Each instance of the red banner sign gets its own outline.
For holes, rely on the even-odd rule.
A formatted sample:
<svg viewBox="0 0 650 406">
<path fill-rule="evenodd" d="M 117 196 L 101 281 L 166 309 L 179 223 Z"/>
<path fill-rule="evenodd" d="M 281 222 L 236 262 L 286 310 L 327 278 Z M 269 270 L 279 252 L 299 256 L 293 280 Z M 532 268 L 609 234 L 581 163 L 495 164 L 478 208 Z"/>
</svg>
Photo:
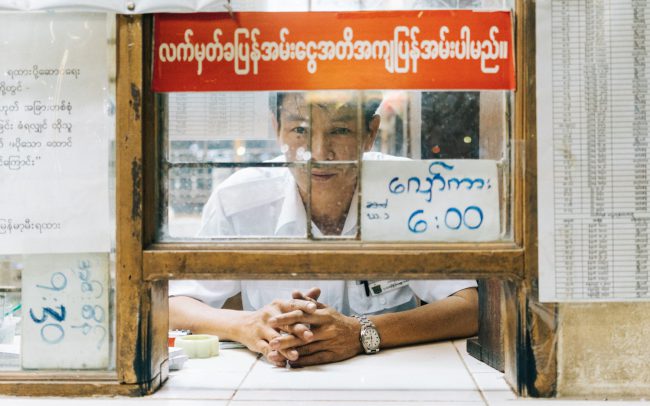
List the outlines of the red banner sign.
<svg viewBox="0 0 650 406">
<path fill-rule="evenodd" d="M 158 92 L 195 91 L 280 90 L 353 89 L 444 89 L 463 90 L 486 89 L 515 89 L 512 23 L 511 15 L 508 11 L 486 12 L 466 10 L 431 10 L 426 11 L 346 12 L 285 12 L 277 13 L 255 12 L 236 13 L 160 14 L 155 17 L 155 36 L 153 89 Z"/>
</svg>

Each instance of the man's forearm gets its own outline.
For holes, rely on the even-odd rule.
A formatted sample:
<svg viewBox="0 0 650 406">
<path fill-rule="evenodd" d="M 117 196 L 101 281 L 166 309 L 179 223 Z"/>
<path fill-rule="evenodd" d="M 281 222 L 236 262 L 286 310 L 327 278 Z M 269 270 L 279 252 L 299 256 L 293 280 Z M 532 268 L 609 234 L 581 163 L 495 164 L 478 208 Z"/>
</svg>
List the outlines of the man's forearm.
<svg viewBox="0 0 650 406">
<path fill-rule="evenodd" d="M 453 338 L 471 336 L 476 334 L 478 329 L 478 296 L 476 288 L 471 288 L 460 291 L 449 297 L 408 311 L 373 316 L 369 316 L 369 320 L 373 321 L 381 337 L 381 347 L 386 348 Z"/>
<path fill-rule="evenodd" d="M 212 307 L 192 298 L 183 296 L 178 296 L 169 298 L 169 317 L 170 329 L 188 329 L 195 333 L 200 333 L 217 335 L 224 340 L 232 340 L 239 341 L 241 332 L 240 321 L 245 312 L 236 310 L 218 309 Z"/>
</svg>

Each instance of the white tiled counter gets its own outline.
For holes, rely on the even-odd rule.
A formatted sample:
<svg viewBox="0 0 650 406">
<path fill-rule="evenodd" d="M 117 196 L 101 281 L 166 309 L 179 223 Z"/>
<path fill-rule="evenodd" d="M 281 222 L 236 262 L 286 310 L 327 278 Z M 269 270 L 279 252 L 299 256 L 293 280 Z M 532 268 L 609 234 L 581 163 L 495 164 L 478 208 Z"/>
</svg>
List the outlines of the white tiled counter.
<svg viewBox="0 0 650 406">
<path fill-rule="evenodd" d="M 222 349 L 219 356 L 205 359 L 189 359 L 185 364 L 182 370 L 171 372 L 168 381 L 151 397 L 156 398 L 179 399 L 221 399 L 228 400 L 232 398 L 237 390 L 243 383 L 245 379 L 258 363 L 257 355 L 245 349 Z"/>
<path fill-rule="evenodd" d="M 143 398 L 30 398 L 0 397 L 0 406 L 134 406 L 138 405 L 165 406 L 257 406 L 265 405 L 288 406 L 308 405 L 313 406 L 413 406 L 436 405 L 471 406 L 492 405 L 583 406 L 635 406 L 649 403 L 636 401 L 595 401 L 556 399 L 517 399 L 503 379 L 503 374 L 474 359 L 465 352 L 465 340 L 386 350 L 371 356 L 359 356 L 340 363 L 296 369 L 278 368 L 270 365 L 245 349 L 223 349 L 217 358 L 188 360 L 182 371 L 172 372 L 166 384 L 154 395 Z"/>
<path fill-rule="evenodd" d="M 172 372 L 165 386 L 150 398 L 160 399 L 231 399 L 230 405 L 247 404 L 268 401 L 283 404 L 311 401 L 334 401 L 338 406 L 348 402 L 369 401 L 382 401 L 383 405 L 407 403 L 452 402 L 456 405 L 465 404 L 485 404 L 478 386 L 468 367 L 468 360 L 474 368 L 493 375 L 496 381 L 501 380 L 503 395 L 514 396 L 504 381 L 501 374 L 475 360 L 463 357 L 465 340 L 456 343 L 446 342 L 386 350 L 374 355 L 361 355 L 339 363 L 292 369 L 275 367 L 245 349 L 224 349 L 218 357 L 189 360 L 181 371 Z"/>
</svg>

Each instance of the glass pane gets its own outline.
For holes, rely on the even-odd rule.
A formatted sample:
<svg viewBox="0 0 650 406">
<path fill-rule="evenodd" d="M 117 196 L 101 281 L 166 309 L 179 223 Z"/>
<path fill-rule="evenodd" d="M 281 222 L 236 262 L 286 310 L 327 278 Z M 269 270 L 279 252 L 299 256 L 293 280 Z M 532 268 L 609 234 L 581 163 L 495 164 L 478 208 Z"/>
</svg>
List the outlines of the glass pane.
<svg viewBox="0 0 650 406">
<path fill-rule="evenodd" d="M 31 370 L 109 370 L 115 368 L 114 330 L 115 212 L 115 14 L 49 13 L 0 13 L 0 70 L 4 75 L 0 83 L 0 108 L 4 108 L 0 120 L 0 189 L 5 191 L 0 198 L 0 371 Z"/>
<path fill-rule="evenodd" d="M 264 93 L 266 114 L 272 122 L 273 140 L 259 141 L 236 140 L 230 141 L 212 140 L 213 135 L 197 135 L 201 140 L 171 142 L 168 155 L 174 162 L 163 162 L 163 186 L 161 200 L 170 202 L 163 211 L 161 239 L 263 237 L 326 239 L 360 239 L 370 241 L 467 241 L 498 241 L 511 239 L 511 189 L 508 110 L 510 93 L 501 91 L 477 92 L 392 91 L 325 91 Z M 374 198 L 390 191 L 389 180 L 407 175 L 404 194 Z M 287 214 L 302 227 L 289 233 L 278 231 Z M 367 190 L 364 182 L 380 182 L 373 173 L 387 177 L 390 171 L 397 171 L 382 184 L 370 183 Z M 209 233 L 198 232 L 210 222 L 223 224 Z M 416 207 L 406 201 L 423 197 L 426 207 Z M 258 208 L 245 214 L 247 227 L 237 216 L 251 207 Z M 372 223 L 384 231 L 362 230 Z M 204 205 L 211 196 L 220 206 Z M 416 235 L 393 233 L 398 227 Z M 423 166 L 411 174 L 405 167 Z M 380 217 L 394 220 L 368 222 Z M 419 232 L 426 221 L 428 233 Z M 427 181 L 436 185 L 427 192 Z M 236 104 L 247 98 L 230 99 Z M 391 200 L 390 209 L 386 207 L 385 199 Z M 419 209 L 424 213 L 409 217 Z M 441 189 L 443 178 L 447 185 Z"/>
<path fill-rule="evenodd" d="M 262 162 L 270 159 L 277 155 L 276 138 L 273 127 L 273 120 L 269 112 L 269 104 L 274 102 L 268 92 L 242 92 L 240 93 L 173 93 L 166 95 L 167 129 L 166 135 L 168 139 L 167 158 L 170 163 L 197 162 Z"/>
<path fill-rule="evenodd" d="M 294 202 L 299 198 L 293 185 L 291 171 L 297 169 L 282 167 L 252 167 L 248 168 L 175 168 L 170 170 L 167 184 L 169 189 L 169 205 L 168 209 L 169 239 L 218 238 L 253 238 L 268 237 L 287 238 L 304 238 L 306 234 L 306 221 L 304 216 L 289 216 L 283 210 L 283 196 L 291 196 Z M 282 219 L 273 222 L 269 219 Z"/>
<path fill-rule="evenodd" d="M 272 168 L 284 167 L 293 187 L 278 193 L 277 198 L 288 205 L 291 200 L 291 213 L 298 211 L 306 223 L 300 239 L 344 239 L 373 241 L 371 233 L 363 232 L 364 220 L 395 216 L 396 211 L 415 213 L 418 209 L 393 200 L 389 211 L 384 200 L 363 189 L 369 168 L 378 173 L 386 172 L 389 166 L 403 175 L 408 172 L 401 166 L 414 164 L 389 164 L 375 168 L 371 161 L 417 160 L 426 166 L 436 159 L 447 163 L 440 173 L 425 172 L 419 181 L 426 183 L 428 177 L 452 182 L 454 198 L 431 192 L 427 199 L 440 203 L 426 221 L 432 229 L 450 227 L 458 237 L 433 236 L 427 241 L 492 241 L 511 240 L 512 192 L 509 108 L 511 93 L 500 91 L 449 92 L 427 91 L 388 91 L 364 92 L 349 90 L 312 92 L 269 92 L 169 93 L 158 97 L 164 120 L 162 132 L 164 161 L 161 166 L 162 189 L 163 212 L 158 239 L 164 241 L 207 236 L 197 233 L 206 218 L 218 217 L 225 222 L 230 221 L 226 213 L 214 213 L 213 208 L 200 206 L 210 197 L 225 195 L 219 186 L 239 178 L 215 181 L 213 176 L 253 168 L 259 172 Z M 341 11 L 439 9 L 475 9 L 482 10 L 513 9 L 513 0 L 375 0 L 341 1 L 299 0 L 286 2 L 260 1 L 232 1 L 233 11 Z M 238 228 L 237 232 L 211 234 L 210 238 L 261 237 L 260 233 Z M 472 188 L 485 191 L 487 198 L 462 195 L 470 175 Z M 339 107 L 348 109 L 345 126 L 336 121 Z M 410 228 L 407 220 L 387 227 L 383 235 L 391 237 L 390 227 Z M 473 238 L 471 230 L 483 230 L 489 224 L 490 233 Z M 247 200 L 257 200 L 256 187 L 250 187 Z M 411 199 L 423 194 L 427 188 L 421 186 Z M 318 135 L 334 128 L 341 134 Z M 196 224 L 186 227 L 188 212 Z M 372 189 L 390 190 L 387 185 L 374 185 Z M 409 241 L 407 237 L 395 237 L 394 241 Z M 472 164 L 461 160 L 487 161 Z M 264 218 L 275 224 L 279 218 Z M 279 237 L 273 231 L 265 237 Z M 370 212 L 364 205 L 374 206 Z"/>
</svg>

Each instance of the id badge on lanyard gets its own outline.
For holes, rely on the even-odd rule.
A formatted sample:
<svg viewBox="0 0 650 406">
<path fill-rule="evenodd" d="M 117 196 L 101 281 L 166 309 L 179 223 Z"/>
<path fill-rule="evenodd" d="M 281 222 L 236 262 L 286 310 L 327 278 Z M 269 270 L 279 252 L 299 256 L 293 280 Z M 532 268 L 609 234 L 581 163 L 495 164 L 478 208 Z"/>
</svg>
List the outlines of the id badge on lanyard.
<svg viewBox="0 0 650 406">
<path fill-rule="evenodd" d="M 358 281 L 357 284 L 364 284 L 366 296 L 374 296 L 379 295 L 386 292 L 400 288 L 404 286 L 408 285 L 408 280 L 389 280 L 367 281 Z"/>
</svg>

